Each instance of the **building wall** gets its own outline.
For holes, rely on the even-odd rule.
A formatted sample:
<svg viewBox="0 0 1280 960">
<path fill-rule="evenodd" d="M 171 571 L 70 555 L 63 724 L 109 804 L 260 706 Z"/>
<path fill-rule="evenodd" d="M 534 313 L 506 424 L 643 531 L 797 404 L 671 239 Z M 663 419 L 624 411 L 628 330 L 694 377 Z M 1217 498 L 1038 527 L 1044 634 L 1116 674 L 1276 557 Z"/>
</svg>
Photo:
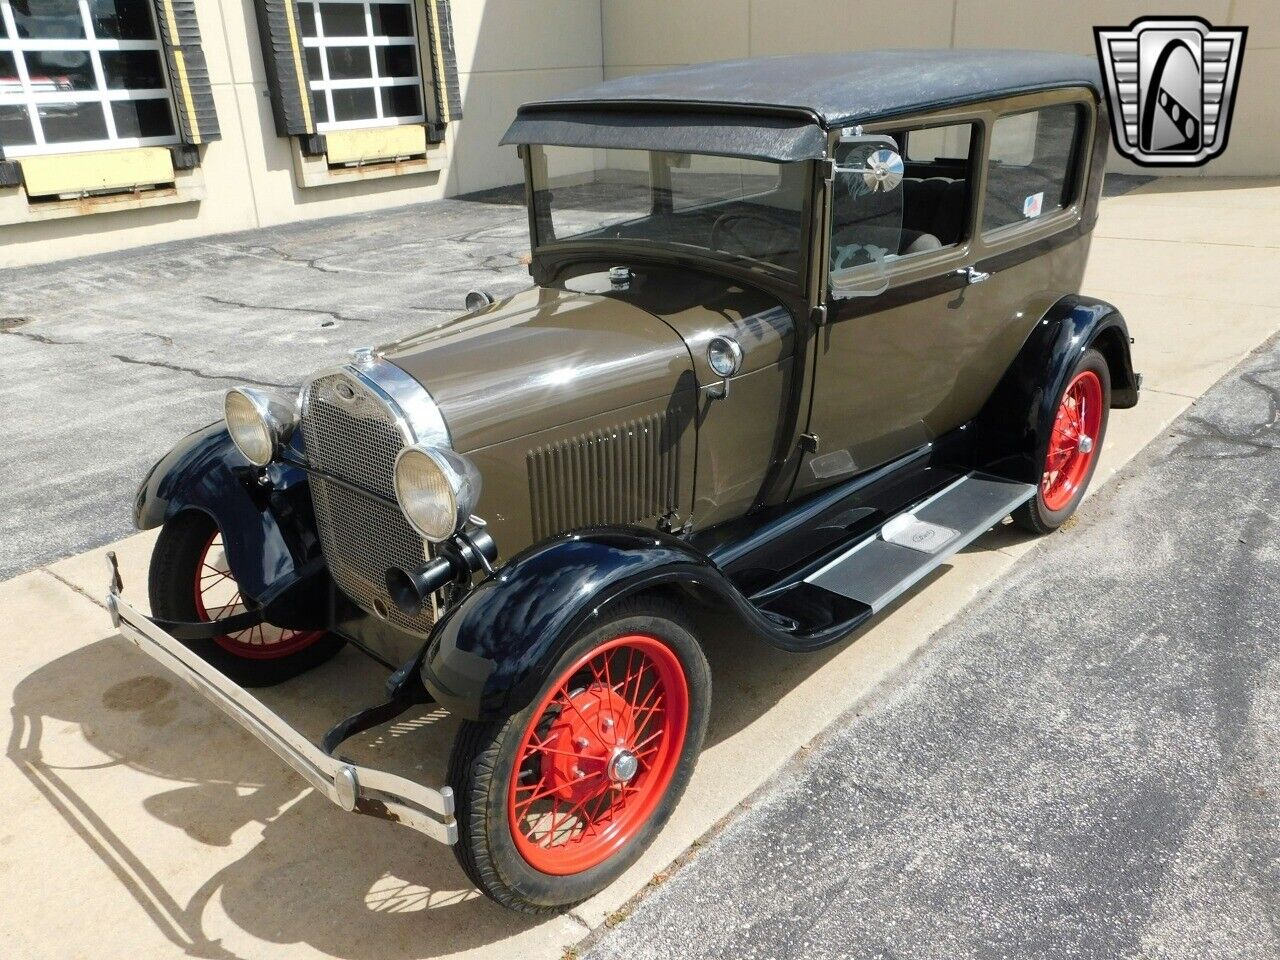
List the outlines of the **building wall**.
<svg viewBox="0 0 1280 960">
<path fill-rule="evenodd" d="M 1275 0 L 1195 0 L 1179 4 L 1150 0 L 1073 0 L 1067 3 L 1038 0 L 897 0 L 883 4 L 860 0 L 699 0 L 696 5 L 683 0 L 603 0 L 604 76 L 610 78 L 706 60 L 825 51 L 925 47 L 1041 49 L 1095 55 L 1094 25 L 1126 25 L 1141 15 L 1195 14 L 1218 26 L 1249 25 L 1249 32 L 1227 152 L 1204 166 L 1180 173 L 1204 176 L 1274 176 L 1280 174 L 1280 154 L 1275 141 L 1280 129 L 1280 100 L 1273 92 L 1280 80 L 1280 3 Z M 1112 153 L 1110 171 L 1151 173 Z M 680 23 L 680 29 L 653 29 L 663 23 Z"/>
<path fill-rule="evenodd" d="M 880 47 L 1027 47 L 1093 53 L 1092 26 L 1127 23 L 1138 15 L 1170 12 L 1167 3 L 1082 0 L 1072 3 L 1041 3 L 1030 0 L 897 0 L 888 4 L 853 0 L 453 0 L 453 22 L 465 119 L 449 125 L 444 144 L 433 150 L 432 171 L 301 187 L 293 141 L 277 136 L 252 0 L 195 0 L 223 139 L 206 146 L 197 176 L 204 198 L 162 206 L 124 204 L 122 210 L 0 226 L 0 267 L 43 262 L 160 242 L 426 201 L 518 181 L 521 173 L 513 150 L 496 145 L 520 102 L 612 77 L 710 59 Z M 1280 172 L 1274 136 L 1280 129 L 1280 99 L 1271 94 L 1280 78 L 1280 4 L 1272 0 L 1198 0 L 1181 8 L 1220 25 L 1247 24 L 1250 28 L 1230 144 L 1224 155 L 1189 175 L 1275 175 Z M 1138 172 L 1128 161 L 1112 157 L 1113 171 Z M 0 189 L 0 223 L 4 222 L 5 191 Z"/>
<path fill-rule="evenodd" d="M 197 0 L 196 9 L 223 138 L 205 146 L 197 177 L 203 180 L 204 199 L 161 206 L 138 205 L 116 211 L 0 226 L 0 267 L 44 262 L 142 245 L 420 202 L 518 181 L 522 175 L 513 149 L 496 146 L 519 102 L 599 81 L 602 75 L 600 0 L 457 0 L 451 5 L 465 118 L 450 125 L 431 172 L 306 187 L 299 186 L 292 141 L 277 135 L 252 0 Z M 424 49 L 423 77 L 430 77 Z"/>
</svg>

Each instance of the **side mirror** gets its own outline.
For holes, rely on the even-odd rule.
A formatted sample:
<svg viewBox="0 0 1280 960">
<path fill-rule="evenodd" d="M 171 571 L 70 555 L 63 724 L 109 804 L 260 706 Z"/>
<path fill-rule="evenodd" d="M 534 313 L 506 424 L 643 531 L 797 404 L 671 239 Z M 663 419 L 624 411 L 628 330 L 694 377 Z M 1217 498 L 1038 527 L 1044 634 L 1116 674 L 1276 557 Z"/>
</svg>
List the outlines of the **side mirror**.
<svg viewBox="0 0 1280 960">
<path fill-rule="evenodd" d="M 862 135 L 861 128 L 854 128 L 839 139 L 832 168 L 832 224 L 830 242 L 829 283 L 832 296 L 838 299 L 879 294 L 888 288 L 887 264 L 897 257 L 902 236 L 904 162 L 896 143 L 891 137 Z"/>
</svg>

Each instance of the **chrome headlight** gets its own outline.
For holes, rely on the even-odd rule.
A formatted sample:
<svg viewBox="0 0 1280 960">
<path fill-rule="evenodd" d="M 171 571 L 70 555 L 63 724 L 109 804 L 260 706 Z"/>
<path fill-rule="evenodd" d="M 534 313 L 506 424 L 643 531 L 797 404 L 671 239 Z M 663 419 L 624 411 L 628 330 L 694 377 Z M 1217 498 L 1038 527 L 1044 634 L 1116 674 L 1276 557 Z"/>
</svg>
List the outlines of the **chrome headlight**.
<svg viewBox="0 0 1280 960">
<path fill-rule="evenodd" d="M 465 524 L 475 508 L 481 492 L 481 478 L 478 470 L 469 459 L 447 448 L 423 446 L 410 446 L 401 451 L 395 463 L 394 480 L 396 496 L 402 511 L 409 523 L 426 539 L 435 542 L 446 540 Z"/>
<path fill-rule="evenodd" d="M 224 400 L 224 412 L 229 434 L 239 451 L 252 463 L 258 466 L 267 466 L 290 439 L 296 423 L 296 405 L 272 393 L 251 387 L 238 387 L 228 391 Z"/>
</svg>

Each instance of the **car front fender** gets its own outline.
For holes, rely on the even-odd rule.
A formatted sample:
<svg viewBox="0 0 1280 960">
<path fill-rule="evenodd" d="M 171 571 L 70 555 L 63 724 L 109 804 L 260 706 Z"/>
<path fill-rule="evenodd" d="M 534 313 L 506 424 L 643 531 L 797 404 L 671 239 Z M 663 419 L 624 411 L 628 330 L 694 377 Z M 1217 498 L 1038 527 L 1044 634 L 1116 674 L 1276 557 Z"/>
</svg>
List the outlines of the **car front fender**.
<svg viewBox="0 0 1280 960">
<path fill-rule="evenodd" d="M 229 565 L 242 594 L 266 606 L 301 580 L 313 575 L 320 552 L 305 471 L 279 462 L 267 467 L 267 486 L 258 482 L 262 472 L 243 457 L 220 422 L 199 429 L 181 440 L 154 465 L 140 486 L 134 504 L 135 525 L 143 530 L 159 526 L 185 510 L 197 510 L 209 515 L 221 531 Z"/>
</svg>

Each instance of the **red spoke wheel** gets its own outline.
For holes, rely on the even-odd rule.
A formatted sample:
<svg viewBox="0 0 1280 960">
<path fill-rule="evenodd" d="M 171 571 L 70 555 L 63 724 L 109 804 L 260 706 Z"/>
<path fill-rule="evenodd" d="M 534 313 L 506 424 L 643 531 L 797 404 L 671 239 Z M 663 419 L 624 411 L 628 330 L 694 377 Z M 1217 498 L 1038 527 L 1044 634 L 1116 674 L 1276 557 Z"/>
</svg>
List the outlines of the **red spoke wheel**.
<svg viewBox="0 0 1280 960">
<path fill-rule="evenodd" d="M 651 815 L 672 780 L 686 735 L 689 692 L 683 669 L 676 654 L 653 636 L 622 636 L 582 655 L 557 681 L 538 706 L 524 733 L 508 793 L 508 821 L 518 849 L 528 864 L 547 874 L 568 875 L 597 866 L 626 844 Z"/>
<path fill-rule="evenodd" d="M 463 724 L 451 759 L 449 780 L 454 789 L 460 838 L 454 850 L 470 878 L 494 900 L 522 912 L 545 913 L 574 905 L 603 888 L 638 857 L 670 815 L 691 774 L 705 732 L 710 700 L 710 675 L 701 647 L 676 608 L 651 601 L 633 602 L 578 640 L 560 657 L 536 698 L 517 714 L 502 721 Z"/>
<path fill-rule="evenodd" d="M 218 621 L 243 612 L 247 609 L 226 558 L 221 532 L 215 527 L 199 557 L 194 583 L 194 600 L 197 620 Z M 304 631 L 278 627 L 263 623 L 241 631 L 215 637 L 214 641 L 222 648 L 238 656 L 254 659 L 273 659 L 288 656 L 309 647 L 324 636 L 324 631 Z"/>
<path fill-rule="evenodd" d="M 1064 393 L 1057 411 L 1051 433 L 1041 486 L 1041 495 L 1047 508 L 1053 511 L 1061 510 L 1069 504 L 1090 472 L 1096 453 L 1102 419 L 1103 390 L 1101 380 L 1094 371 L 1086 369 L 1077 374 Z"/>
<path fill-rule="evenodd" d="M 157 617 L 178 622 L 217 621 L 244 612 L 247 608 L 224 551 L 222 534 L 211 518 L 197 511 L 186 511 L 164 523 L 150 562 L 149 591 L 152 611 Z M 182 641 L 190 648 L 236 682 L 246 686 L 266 686 L 284 681 L 332 657 L 344 643 L 341 637 L 322 630 L 300 630 L 265 623 L 205 640 Z"/>
<path fill-rule="evenodd" d="M 1086 351 L 1072 372 L 1054 410 L 1052 421 L 1046 426 L 1045 451 L 1041 477 L 1036 496 L 1014 514 L 1015 522 L 1034 533 L 1047 533 L 1057 528 L 1074 513 L 1093 475 L 1105 433 L 1110 403 L 1110 378 L 1105 359 L 1098 351 L 1091 349 Z"/>
</svg>

